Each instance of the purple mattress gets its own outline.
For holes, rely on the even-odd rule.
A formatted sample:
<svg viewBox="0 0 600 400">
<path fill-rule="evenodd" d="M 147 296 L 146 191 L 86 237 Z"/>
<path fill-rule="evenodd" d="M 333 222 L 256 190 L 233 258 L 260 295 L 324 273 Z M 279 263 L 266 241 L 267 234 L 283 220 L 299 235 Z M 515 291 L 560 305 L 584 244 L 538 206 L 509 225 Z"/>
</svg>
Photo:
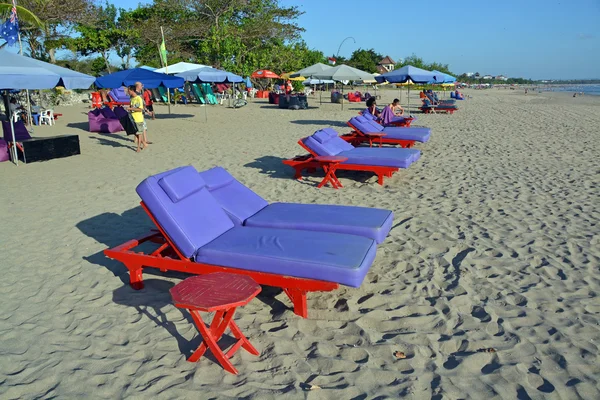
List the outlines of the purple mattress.
<svg viewBox="0 0 600 400">
<path fill-rule="evenodd" d="M 216 167 L 199 173 L 210 192 L 236 225 L 270 228 L 294 229 L 314 231 L 344 233 L 367 237 L 373 239 L 378 243 L 382 242 L 390 231 L 394 216 L 392 211 L 374 208 L 332 205 L 286 203 L 274 203 L 269 205 L 265 200 L 238 181 L 222 167 Z"/>
<path fill-rule="evenodd" d="M 301 278 L 329 281 L 355 287 L 359 286 L 375 258 L 376 244 L 374 240 L 355 235 L 297 230 L 236 226 L 209 191 L 204 180 L 192 166 L 186 166 L 147 178 L 135 189 L 154 217 L 184 256 L 199 262 L 261 272 L 266 272 Z"/>
<path fill-rule="evenodd" d="M 350 123 L 363 133 L 382 132 L 386 134 L 385 138 L 404 140 L 412 140 L 420 142 L 427 142 L 430 138 L 431 133 L 430 128 L 422 127 L 383 127 L 374 121 L 361 116 L 351 118 Z"/>
<path fill-rule="evenodd" d="M 392 148 L 386 148 L 354 147 L 339 137 L 336 131 L 331 128 L 325 128 L 308 137 L 303 140 L 304 144 L 318 155 L 327 156 L 337 155 L 349 158 L 348 160 L 340 164 L 357 164 L 362 165 L 385 166 L 399 168 L 406 168 L 416 161 L 420 158 L 420 151 L 416 149 Z"/>
</svg>

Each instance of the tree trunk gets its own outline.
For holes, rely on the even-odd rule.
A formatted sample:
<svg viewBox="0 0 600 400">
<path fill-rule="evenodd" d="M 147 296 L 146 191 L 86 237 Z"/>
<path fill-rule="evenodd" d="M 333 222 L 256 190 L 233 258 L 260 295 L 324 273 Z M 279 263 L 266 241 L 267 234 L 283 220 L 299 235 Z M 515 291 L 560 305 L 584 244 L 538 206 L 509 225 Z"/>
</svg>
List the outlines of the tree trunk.
<svg viewBox="0 0 600 400">
<path fill-rule="evenodd" d="M 104 58 L 106 66 L 107 71 L 110 75 L 111 71 L 110 66 L 108 58 L 108 54 L 106 52 L 102 52 L 102 57 Z"/>
</svg>

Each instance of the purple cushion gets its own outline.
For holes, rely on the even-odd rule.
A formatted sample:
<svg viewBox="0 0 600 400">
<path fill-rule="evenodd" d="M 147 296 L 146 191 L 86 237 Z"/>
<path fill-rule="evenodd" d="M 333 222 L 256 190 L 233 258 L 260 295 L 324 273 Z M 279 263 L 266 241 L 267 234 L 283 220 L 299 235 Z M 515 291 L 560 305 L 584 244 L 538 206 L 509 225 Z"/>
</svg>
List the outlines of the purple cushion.
<svg viewBox="0 0 600 400">
<path fill-rule="evenodd" d="M 330 137 L 328 133 L 321 130 L 314 133 L 313 138 L 318 142 L 322 144 L 323 144 L 327 143 L 330 139 Z"/>
<path fill-rule="evenodd" d="M 351 124 L 358 129 L 361 133 L 374 133 L 381 132 L 384 128 L 372 120 L 369 120 L 361 116 L 357 117 L 353 117 L 350 121 Z"/>
<path fill-rule="evenodd" d="M 210 242 L 232 228 L 234 224 L 205 187 L 192 193 L 174 203 L 159 183 L 159 179 L 164 179 L 167 175 L 163 173 L 160 177 L 151 176 L 140 183 L 136 189 L 137 193 L 144 202 L 154 217 L 184 256 L 192 258 L 197 249 Z M 177 193 L 181 194 L 188 183 L 192 189 L 197 187 L 202 180 L 192 166 L 179 168 L 168 175 L 169 186 Z M 195 177 L 193 181 L 189 182 L 191 175 L 190 170 Z"/>
<path fill-rule="evenodd" d="M 310 232 L 299 230 L 275 229 L 252 227 L 235 227 L 199 249 L 194 258 L 198 262 L 297 277 L 335 282 L 354 287 L 360 286 L 376 255 L 376 245 L 373 240 L 360 236 L 319 232 Z"/>
<path fill-rule="evenodd" d="M 117 119 L 120 119 L 128 115 L 128 112 L 121 106 L 116 106 L 118 107 L 114 107 L 113 112 Z"/>
<path fill-rule="evenodd" d="M 383 131 L 386 135 L 384 138 L 406 140 L 412 140 L 420 142 L 427 142 L 430 138 L 431 132 L 430 128 L 422 127 L 385 127 Z"/>
<path fill-rule="evenodd" d="M 311 136 L 303 139 L 303 143 L 311 150 L 316 154 L 320 156 L 331 156 L 336 155 L 341 151 L 334 147 L 325 145 L 320 143 L 314 138 Z"/>
<path fill-rule="evenodd" d="M 268 205 L 268 202 L 238 181 L 224 169 L 220 167 L 217 167 L 198 173 L 206 183 L 209 190 L 214 197 L 236 225 L 243 225 L 245 220 L 254 215 Z"/>
<path fill-rule="evenodd" d="M 373 208 L 330 205 L 284 203 L 274 203 L 270 205 L 260 196 L 238 181 L 222 167 L 215 167 L 199 173 L 211 193 L 236 225 L 240 225 L 270 228 L 294 229 L 352 234 L 370 238 L 380 243 L 384 240 L 390 230 L 393 219 L 392 211 Z"/>
<path fill-rule="evenodd" d="M 341 164 L 353 164 L 379 166 L 386 166 L 400 168 L 408 168 L 412 163 L 417 161 L 420 157 L 420 151 L 416 149 L 392 148 L 382 148 L 358 147 L 352 150 L 340 153 L 339 156 L 347 157 L 349 159 Z"/>
<path fill-rule="evenodd" d="M 14 133 L 15 141 L 19 142 L 24 140 L 31 139 L 31 137 L 23 121 L 21 120 L 14 123 Z M 12 135 L 12 130 L 10 121 L 2 121 L 3 132 L 4 140 L 8 142 L 13 142 Z"/>
<path fill-rule="evenodd" d="M 114 111 L 107 107 L 105 107 L 100 110 L 102 114 L 105 118 L 112 119 L 118 119 Z"/>
<path fill-rule="evenodd" d="M 98 117 L 94 113 L 90 112 L 88 114 L 89 130 L 90 132 L 113 133 L 123 131 L 123 128 L 121 124 L 118 119 L 112 119 L 106 118 L 100 114 Z"/>
<path fill-rule="evenodd" d="M 129 103 L 130 99 L 129 95 L 125 93 L 125 91 L 124 87 L 118 87 L 120 88 L 115 88 L 110 91 L 109 94 L 114 101 L 122 103 Z"/>
<path fill-rule="evenodd" d="M 379 243 L 383 242 L 391 228 L 394 216 L 392 211 L 375 208 L 333 205 L 285 203 L 273 203 L 264 208 L 246 220 L 244 225 L 256 227 L 291 229 L 351 234 L 370 238 Z"/>
<path fill-rule="evenodd" d="M 174 204 L 184 199 L 197 192 L 206 186 L 206 184 L 193 168 L 182 168 L 177 174 L 173 173 L 165 176 L 158 180 L 158 183 Z"/>
<path fill-rule="evenodd" d="M 8 145 L 6 141 L 2 139 L 0 139 L 0 162 L 8 161 L 10 158 L 8 151 Z"/>
</svg>

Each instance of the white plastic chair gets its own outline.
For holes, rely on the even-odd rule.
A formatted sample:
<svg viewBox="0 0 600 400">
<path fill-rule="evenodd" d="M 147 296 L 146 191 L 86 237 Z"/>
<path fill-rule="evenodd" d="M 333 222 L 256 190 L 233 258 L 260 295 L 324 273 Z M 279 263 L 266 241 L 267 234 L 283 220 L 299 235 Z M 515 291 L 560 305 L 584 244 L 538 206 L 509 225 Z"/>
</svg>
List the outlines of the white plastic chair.
<svg viewBox="0 0 600 400">
<path fill-rule="evenodd" d="M 45 123 L 49 125 L 54 125 L 54 119 L 53 110 L 45 110 L 40 113 L 39 121 L 40 125 L 44 124 Z"/>
<path fill-rule="evenodd" d="M 20 119 L 20 114 L 18 112 L 14 112 L 12 115 L 13 122 L 15 123 L 19 121 Z"/>
</svg>

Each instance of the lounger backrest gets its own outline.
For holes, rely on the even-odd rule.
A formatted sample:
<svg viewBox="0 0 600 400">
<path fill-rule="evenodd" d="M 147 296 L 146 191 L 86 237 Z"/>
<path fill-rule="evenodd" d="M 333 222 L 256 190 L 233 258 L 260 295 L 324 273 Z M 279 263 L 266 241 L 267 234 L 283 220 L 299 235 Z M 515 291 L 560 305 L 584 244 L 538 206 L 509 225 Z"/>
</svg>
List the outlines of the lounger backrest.
<svg viewBox="0 0 600 400">
<path fill-rule="evenodd" d="M 371 114 L 371 113 L 367 111 L 362 113 L 362 117 L 363 117 L 368 120 L 374 120 L 377 118 Z"/>
<path fill-rule="evenodd" d="M 357 128 L 361 130 L 361 132 L 366 133 L 379 132 L 383 131 L 383 127 L 379 124 L 372 120 L 370 120 L 362 116 L 352 118 L 355 120 L 356 124 L 354 124 Z"/>
<path fill-rule="evenodd" d="M 243 225 L 244 221 L 257 213 L 268 205 L 268 202 L 237 180 L 222 167 L 216 167 L 199 173 L 201 177 L 205 182 L 209 191 L 217 201 L 221 207 L 229 216 L 235 225 Z"/>
<path fill-rule="evenodd" d="M 304 144 L 320 156 L 331 156 L 339 154 L 339 153 L 353 149 L 354 147 L 344 140 L 340 138 L 335 130 L 331 128 L 326 128 L 316 132 L 311 136 L 304 140 Z"/>
<path fill-rule="evenodd" d="M 191 258 L 199 248 L 212 241 L 233 227 L 233 223 L 208 190 L 204 181 L 192 166 L 186 166 L 154 176 L 148 177 L 135 189 L 160 226 L 166 233 L 181 253 L 186 257 Z"/>
<path fill-rule="evenodd" d="M 378 123 L 373 120 L 366 120 L 366 119 L 362 122 L 365 124 L 371 129 L 370 132 L 382 132 L 384 131 L 384 127 Z M 389 110 L 389 107 L 385 107 L 388 108 Z"/>
</svg>

